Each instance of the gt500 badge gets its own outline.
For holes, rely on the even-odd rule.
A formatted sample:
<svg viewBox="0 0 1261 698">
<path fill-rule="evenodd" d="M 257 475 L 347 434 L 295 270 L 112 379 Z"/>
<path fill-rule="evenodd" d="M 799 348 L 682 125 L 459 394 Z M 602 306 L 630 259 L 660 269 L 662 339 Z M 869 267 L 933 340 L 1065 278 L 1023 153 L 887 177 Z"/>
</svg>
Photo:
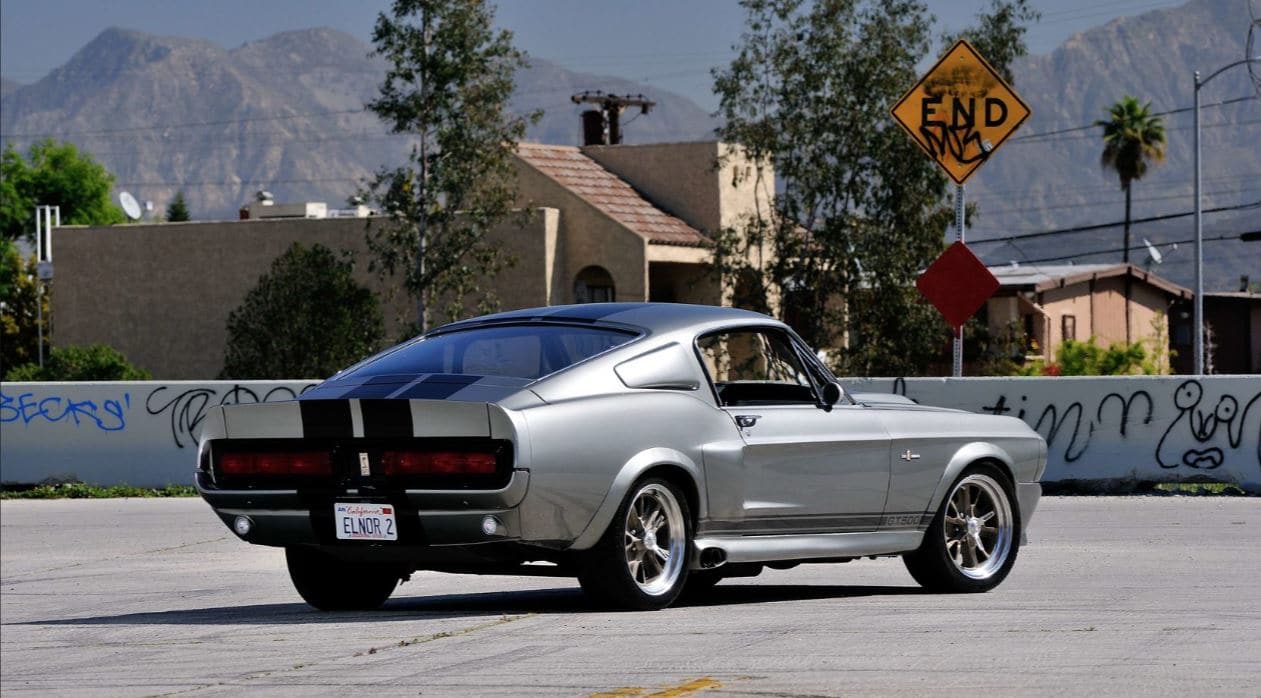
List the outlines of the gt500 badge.
<svg viewBox="0 0 1261 698">
<path fill-rule="evenodd" d="M 899 515 L 889 515 L 884 518 L 884 527 L 907 526 L 916 526 L 920 522 L 921 514 L 901 514 Z"/>
</svg>

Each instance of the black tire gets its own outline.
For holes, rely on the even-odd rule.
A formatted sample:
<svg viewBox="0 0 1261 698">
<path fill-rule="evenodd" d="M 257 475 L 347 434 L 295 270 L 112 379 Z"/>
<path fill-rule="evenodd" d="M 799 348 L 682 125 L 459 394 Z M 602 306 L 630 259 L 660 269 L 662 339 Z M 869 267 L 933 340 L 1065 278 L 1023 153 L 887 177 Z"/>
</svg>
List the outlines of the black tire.
<svg viewBox="0 0 1261 698">
<path fill-rule="evenodd" d="M 991 465 L 979 464 L 966 468 L 948 490 L 918 549 L 902 556 L 906 567 L 914 579 L 928 590 L 952 593 L 976 593 L 988 591 L 1001 583 L 1013 567 L 1018 553 L 1021 530 L 1020 514 L 1012 483 L 1003 471 Z M 994 526 L 985 525 L 996 519 Z"/>
<path fill-rule="evenodd" d="M 691 570 L 689 574 L 682 593 L 683 598 L 702 598 L 711 591 L 719 582 L 725 578 L 718 570 Z"/>
<path fill-rule="evenodd" d="M 402 576 L 396 566 L 377 563 L 346 562 L 312 547 L 288 547 L 286 551 L 286 560 L 290 576 L 295 588 L 306 603 L 319 610 L 332 611 L 372 610 L 380 607 L 390 596 Z"/>
<path fill-rule="evenodd" d="M 657 610 L 668 606 L 675 601 L 687 583 L 692 552 L 692 521 L 687 499 L 673 483 L 659 477 L 646 477 L 633 486 L 598 543 L 583 555 L 578 577 L 584 592 L 599 604 L 622 610 Z"/>
</svg>

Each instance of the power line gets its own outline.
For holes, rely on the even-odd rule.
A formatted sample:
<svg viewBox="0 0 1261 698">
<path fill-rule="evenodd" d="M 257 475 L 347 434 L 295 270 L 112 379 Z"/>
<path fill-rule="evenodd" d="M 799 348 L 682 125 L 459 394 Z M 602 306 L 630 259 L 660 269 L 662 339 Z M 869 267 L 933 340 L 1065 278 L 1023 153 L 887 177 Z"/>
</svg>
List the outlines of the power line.
<svg viewBox="0 0 1261 698">
<path fill-rule="evenodd" d="M 970 241 L 971 245 L 988 244 L 1018 240 L 1025 240 L 1056 235 L 1087 232 L 1115 227 L 1126 224 L 1124 220 L 1106 223 L 1072 227 L 1053 230 L 1016 234 L 1002 237 Z M 1195 215 L 1194 210 L 1136 219 L 1131 219 L 1130 224 L 1146 223 L 1167 220 Z M 1214 213 L 1247 209 L 1261 206 L 1261 199 L 1250 203 L 1204 209 L 1203 213 Z"/>
<path fill-rule="evenodd" d="M 81 131 L 68 131 L 37 133 L 0 133 L 0 137 L 9 138 L 33 138 L 131 133 L 152 130 L 227 125 L 246 123 L 287 120 L 297 118 L 320 118 L 361 113 L 366 113 L 362 107 L 357 109 L 320 112 L 315 112 L 221 120 L 127 127 Z"/>
<path fill-rule="evenodd" d="M 993 215 L 1039 211 L 1044 211 L 1109 205 L 1124 202 L 1123 198 L 1114 197 L 1106 200 L 1087 200 L 1060 204 L 1011 208 L 991 209 L 980 208 L 979 212 L 986 215 Z M 1192 191 L 1156 196 L 1131 198 L 1133 203 L 1153 202 L 1187 198 L 1195 195 Z M 1261 187 L 1261 181 L 1244 188 L 1222 190 L 1204 191 L 1202 196 L 1211 197 L 1249 192 Z"/>
<path fill-rule="evenodd" d="M 1046 138 L 1063 134 L 1098 128 L 1097 124 L 1092 123 L 1084 125 L 1044 132 L 1029 134 L 1010 138 L 1007 142 L 1019 142 Z M 1255 100 L 1259 97 L 1255 94 L 1230 99 L 1219 102 L 1200 105 L 1202 109 L 1220 107 L 1247 101 Z M 1189 112 L 1193 111 L 1194 107 L 1184 107 L 1153 113 L 1152 116 L 1165 116 Z"/>
<path fill-rule="evenodd" d="M 1125 251 L 1124 247 L 1082 252 L 1064 255 L 1023 260 L 1021 264 L 1035 265 L 1041 263 L 1059 261 L 1089 256 L 1112 254 Z M 1240 234 L 1229 234 L 1202 238 L 1202 242 L 1214 242 L 1232 240 L 1240 240 Z M 1190 244 L 1195 242 L 1194 238 L 1181 240 L 1163 241 L 1158 244 Z M 1131 246 L 1131 250 L 1140 250 L 1143 248 Z"/>
</svg>

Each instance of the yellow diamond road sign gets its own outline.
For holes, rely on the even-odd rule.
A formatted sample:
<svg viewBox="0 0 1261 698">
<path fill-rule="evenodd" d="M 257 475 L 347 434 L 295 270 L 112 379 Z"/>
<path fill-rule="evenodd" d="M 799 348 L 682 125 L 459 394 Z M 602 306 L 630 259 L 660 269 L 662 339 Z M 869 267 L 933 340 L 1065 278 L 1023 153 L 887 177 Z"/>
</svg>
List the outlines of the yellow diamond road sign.
<svg viewBox="0 0 1261 698">
<path fill-rule="evenodd" d="M 1011 135 L 1031 115 L 1031 110 L 967 41 L 959 40 L 891 110 L 893 116 L 923 150 L 940 165 L 957 184 L 963 184 Z"/>
</svg>

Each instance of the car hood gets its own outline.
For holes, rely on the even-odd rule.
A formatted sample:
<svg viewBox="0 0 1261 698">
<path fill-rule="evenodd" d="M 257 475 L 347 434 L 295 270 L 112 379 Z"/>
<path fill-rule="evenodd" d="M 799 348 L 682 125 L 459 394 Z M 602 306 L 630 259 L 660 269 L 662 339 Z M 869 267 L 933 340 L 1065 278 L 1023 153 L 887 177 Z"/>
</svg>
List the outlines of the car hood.
<svg viewBox="0 0 1261 698">
<path fill-rule="evenodd" d="M 903 395 L 884 393 L 865 393 L 851 393 L 850 395 L 857 403 L 874 408 L 892 409 L 941 412 L 967 412 L 963 410 L 920 404 Z"/>
</svg>

